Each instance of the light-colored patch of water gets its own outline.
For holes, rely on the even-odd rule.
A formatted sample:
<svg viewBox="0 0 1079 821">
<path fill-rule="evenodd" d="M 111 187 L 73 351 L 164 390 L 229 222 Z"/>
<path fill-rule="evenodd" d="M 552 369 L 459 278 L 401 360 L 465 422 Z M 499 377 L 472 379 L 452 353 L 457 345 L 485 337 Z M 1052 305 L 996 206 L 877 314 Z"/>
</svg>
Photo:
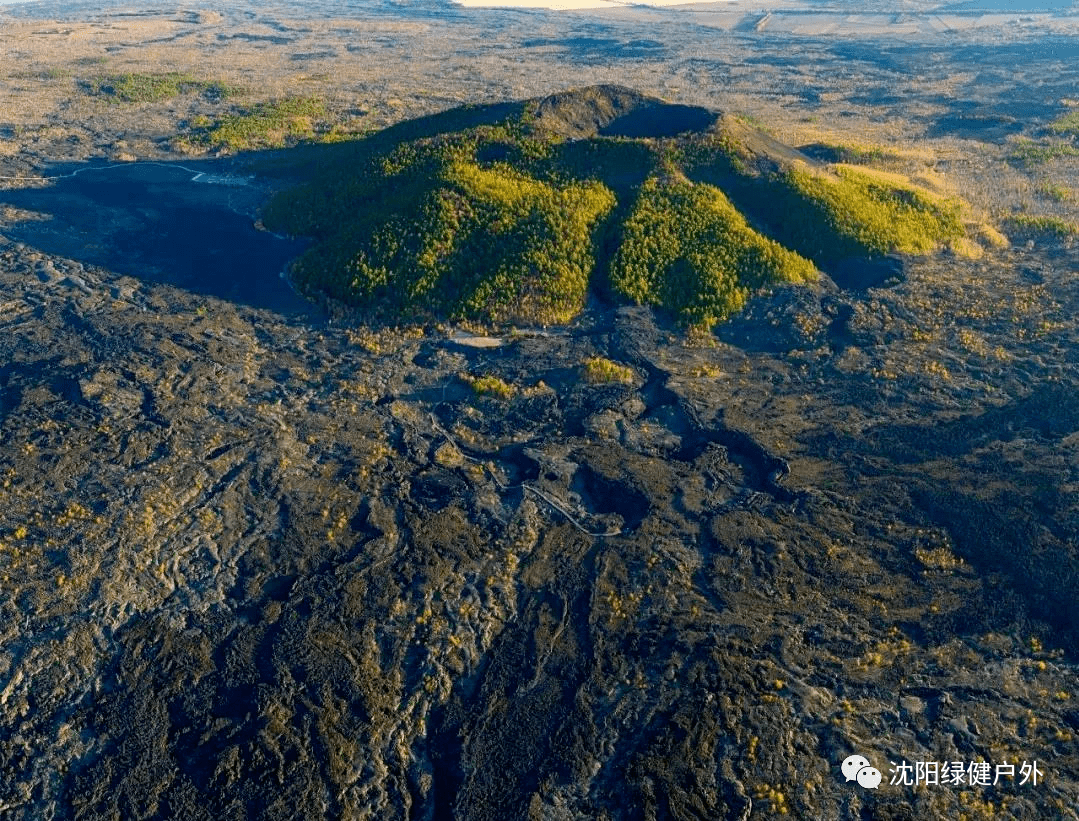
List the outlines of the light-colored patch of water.
<svg viewBox="0 0 1079 821">
<path fill-rule="evenodd" d="M 241 177 L 232 175 L 208 174 L 201 172 L 191 179 L 191 182 L 198 182 L 206 184 L 222 185 L 227 186 L 245 186 L 250 185 L 251 179 L 247 177 Z"/>
</svg>

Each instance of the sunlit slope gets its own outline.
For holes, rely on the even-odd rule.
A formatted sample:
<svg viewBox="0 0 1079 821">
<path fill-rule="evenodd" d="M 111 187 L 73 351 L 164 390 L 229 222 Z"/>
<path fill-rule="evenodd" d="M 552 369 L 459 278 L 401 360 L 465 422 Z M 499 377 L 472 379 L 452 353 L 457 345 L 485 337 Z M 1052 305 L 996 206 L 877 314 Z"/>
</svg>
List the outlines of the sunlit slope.
<svg viewBox="0 0 1079 821">
<path fill-rule="evenodd" d="M 651 177 L 641 188 L 637 200 L 624 223 L 622 241 L 611 264 L 610 283 L 615 290 L 631 300 L 664 307 L 693 324 L 706 324 L 727 316 L 741 308 L 753 290 L 774 282 L 808 282 L 816 277 L 816 268 L 807 259 L 755 231 L 719 188 L 706 184 L 694 184 L 685 179 L 669 181 Z"/>
<path fill-rule="evenodd" d="M 956 197 L 945 197 L 916 184 L 903 176 L 839 163 L 817 163 L 742 122 L 724 116 L 712 135 L 687 146 L 683 153 L 685 171 L 691 178 L 721 186 L 747 217 L 782 244 L 811 259 L 826 272 L 838 262 L 860 257 L 875 257 L 890 253 L 925 254 L 947 247 L 965 254 L 975 251 L 966 236 L 977 223 L 966 204 Z"/>
<path fill-rule="evenodd" d="M 591 285 L 619 298 L 664 308 L 685 324 L 708 325 L 737 311 L 754 291 L 780 282 L 804 283 L 839 263 L 891 253 L 924 254 L 945 247 L 971 249 L 962 203 L 918 187 L 903 178 L 845 166 L 816 163 L 744 122 L 696 107 L 667 104 L 620 87 L 598 86 L 517 104 L 464 108 L 398 126 L 354 143 L 321 148 L 305 158 L 312 172 L 309 183 L 276 196 L 263 217 L 270 229 L 314 237 L 314 246 L 294 265 L 293 280 L 312 295 L 324 294 L 386 320 L 443 317 L 524 323 L 565 323 L 581 310 Z"/>
<path fill-rule="evenodd" d="M 294 281 L 309 291 L 322 291 L 339 300 L 367 308 L 386 317 L 416 317 L 429 314 L 503 321 L 559 323 L 569 321 L 583 307 L 595 261 L 593 233 L 602 218 L 614 208 L 615 197 L 600 181 L 538 179 L 511 162 L 480 162 L 476 156 L 480 141 L 473 135 L 459 139 L 406 144 L 367 167 L 367 172 L 322 200 L 317 186 L 278 200 L 267 214 L 271 223 L 299 232 L 316 234 L 322 240 L 294 265 Z"/>
</svg>

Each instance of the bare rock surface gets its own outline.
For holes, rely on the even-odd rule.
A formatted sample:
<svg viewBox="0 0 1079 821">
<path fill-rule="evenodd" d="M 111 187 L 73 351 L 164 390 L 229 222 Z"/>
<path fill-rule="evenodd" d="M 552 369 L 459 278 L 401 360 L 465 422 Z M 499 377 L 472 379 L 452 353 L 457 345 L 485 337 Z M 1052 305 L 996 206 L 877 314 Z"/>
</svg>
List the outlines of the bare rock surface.
<svg viewBox="0 0 1079 821">
<path fill-rule="evenodd" d="M 3 579 L 0 801 L 8 818 L 721 818 L 785 812 L 801 817 L 955 817 L 994 804 L 1016 818 L 1066 817 L 1075 786 L 1077 434 L 1074 251 L 1051 256 L 1019 251 L 981 263 L 941 259 L 912 264 L 905 282 L 886 289 L 778 291 L 755 302 L 722 342 L 694 347 L 642 309 L 594 307 L 577 325 L 549 334 L 503 334 L 502 346 L 461 346 L 459 334 L 322 327 L 120 276 L 7 241 L 0 250 L 3 336 L 0 557 Z M 877 760 L 1038 760 L 1048 775 L 1037 788 L 851 791 L 837 771 L 851 749 Z M 581 380 L 579 362 L 604 355 L 638 374 L 633 384 L 597 385 Z M 475 395 L 460 374 L 494 374 L 515 389 L 509 399 Z M 1042 272 L 1037 286 L 1018 273 L 1026 266 Z"/>
</svg>

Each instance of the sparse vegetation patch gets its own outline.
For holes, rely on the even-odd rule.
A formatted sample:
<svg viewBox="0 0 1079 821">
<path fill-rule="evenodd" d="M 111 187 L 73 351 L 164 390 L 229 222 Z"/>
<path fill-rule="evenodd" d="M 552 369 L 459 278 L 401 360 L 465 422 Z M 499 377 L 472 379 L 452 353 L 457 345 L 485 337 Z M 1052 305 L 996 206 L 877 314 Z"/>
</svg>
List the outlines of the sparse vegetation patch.
<svg viewBox="0 0 1079 821">
<path fill-rule="evenodd" d="M 1048 127 L 1049 131 L 1058 134 L 1067 134 L 1079 136 L 1079 110 L 1075 110 L 1063 115 L 1051 123 Z"/>
<path fill-rule="evenodd" d="M 504 401 L 512 398 L 515 393 L 515 387 L 495 375 L 474 376 L 465 374 L 462 378 L 469 384 L 476 396 L 490 396 Z"/>
<path fill-rule="evenodd" d="M 1079 150 L 1072 143 L 1063 140 L 1045 139 L 1037 141 L 1027 138 L 1020 138 L 1012 141 L 1008 157 L 1008 161 L 1015 165 L 1028 169 L 1036 167 L 1064 157 L 1079 156 Z"/>
<path fill-rule="evenodd" d="M 138 73 L 127 73 L 97 77 L 85 82 L 83 87 L 91 94 L 125 102 L 157 102 L 177 96 L 184 93 L 200 93 L 212 99 L 222 99 L 235 93 L 236 89 L 221 82 L 201 80 L 188 73 L 171 72 L 158 74 Z"/>
<path fill-rule="evenodd" d="M 192 121 L 192 131 L 178 140 L 179 146 L 197 150 L 224 149 L 234 151 L 282 147 L 329 132 L 328 117 L 324 103 L 317 98 L 298 97 L 260 103 L 240 111 L 215 119 L 203 117 Z"/>
<path fill-rule="evenodd" d="M 1053 183 L 1046 183 L 1039 187 L 1039 192 L 1055 202 L 1062 203 L 1071 201 L 1075 198 L 1075 194 L 1073 190 L 1065 186 Z"/>
<path fill-rule="evenodd" d="M 1058 238 L 1065 238 L 1079 236 L 1079 224 L 1054 216 L 1022 214 L 1010 216 L 1005 222 L 1005 227 L 1011 233 L 1018 235 L 1040 234 Z"/>
<path fill-rule="evenodd" d="M 632 368 L 602 357 L 592 357 L 585 360 L 582 364 L 582 373 L 585 380 L 593 384 L 633 384 L 636 374 Z"/>
</svg>

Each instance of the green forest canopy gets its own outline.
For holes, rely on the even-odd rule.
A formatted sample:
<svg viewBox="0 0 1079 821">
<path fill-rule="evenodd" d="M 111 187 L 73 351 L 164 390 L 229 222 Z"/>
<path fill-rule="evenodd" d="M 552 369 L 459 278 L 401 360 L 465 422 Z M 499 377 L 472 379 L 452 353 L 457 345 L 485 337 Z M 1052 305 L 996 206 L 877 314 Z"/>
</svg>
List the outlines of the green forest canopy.
<svg viewBox="0 0 1079 821">
<path fill-rule="evenodd" d="M 763 136 L 755 140 L 743 124 L 734 134 L 716 114 L 703 119 L 700 109 L 666 104 L 621 88 L 599 87 L 523 104 L 464 108 L 398 126 L 347 144 L 319 147 L 310 181 L 274 197 L 263 216 L 270 229 L 314 237 L 315 243 L 293 266 L 294 281 L 311 295 L 324 294 L 387 320 L 441 317 L 530 324 L 567 322 L 583 308 L 589 287 L 601 288 L 617 297 L 665 309 L 687 325 L 710 325 L 740 309 L 752 292 L 776 283 L 812 281 L 818 270 L 854 256 L 929 252 L 965 236 L 959 205 L 900 181 L 843 166 L 816 164 Z M 671 136 L 681 115 L 694 129 Z"/>
</svg>

